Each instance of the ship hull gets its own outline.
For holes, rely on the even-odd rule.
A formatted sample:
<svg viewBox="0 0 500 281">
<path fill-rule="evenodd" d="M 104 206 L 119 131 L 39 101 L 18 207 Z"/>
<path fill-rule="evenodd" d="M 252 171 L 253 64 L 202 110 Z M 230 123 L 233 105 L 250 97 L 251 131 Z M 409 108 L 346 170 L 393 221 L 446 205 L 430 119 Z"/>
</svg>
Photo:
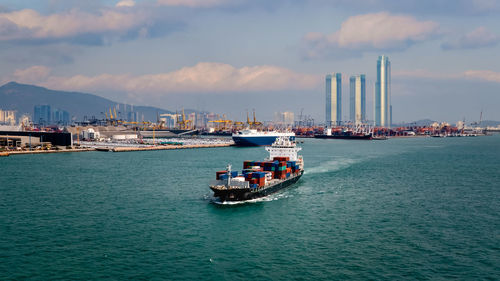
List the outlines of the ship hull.
<svg viewBox="0 0 500 281">
<path fill-rule="evenodd" d="M 233 142 L 234 140 L 236 146 L 266 146 L 270 145 L 275 141 L 278 136 L 234 136 L 233 134 Z M 291 141 L 292 140 L 296 140 L 294 136 L 290 136 Z"/>
<path fill-rule="evenodd" d="M 358 140 L 372 140 L 372 138 L 373 138 L 371 134 L 367 135 L 315 135 L 315 138 L 328 139 L 339 139 Z"/>
<path fill-rule="evenodd" d="M 228 201 L 231 202 L 244 201 L 256 199 L 268 196 L 292 185 L 298 181 L 303 174 L 302 170 L 299 175 L 293 177 L 285 180 L 276 184 L 260 189 L 256 191 L 252 191 L 249 189 L 236 189 L 222 190 L 211 188 L 214 193 L 214 197 L 219 198 L 220 202 L 224 202 Z"/>
</svg>

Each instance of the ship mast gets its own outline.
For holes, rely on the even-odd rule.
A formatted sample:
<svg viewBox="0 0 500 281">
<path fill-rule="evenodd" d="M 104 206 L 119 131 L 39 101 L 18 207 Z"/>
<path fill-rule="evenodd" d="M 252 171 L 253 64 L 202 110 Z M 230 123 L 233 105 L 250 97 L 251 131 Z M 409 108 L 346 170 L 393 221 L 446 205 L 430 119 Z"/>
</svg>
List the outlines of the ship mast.
<svg viewBox="0 0 500 281">
<path fill-rule="evenodd" d="M 230 186 L 231 180 L 230 182 L 231 176 L 231 168 L 232 168 L 231 164 L 228 164 L 227 169 L 226 169 L 228 174 L 227 181 L 227 186 Z"/>
</svg>

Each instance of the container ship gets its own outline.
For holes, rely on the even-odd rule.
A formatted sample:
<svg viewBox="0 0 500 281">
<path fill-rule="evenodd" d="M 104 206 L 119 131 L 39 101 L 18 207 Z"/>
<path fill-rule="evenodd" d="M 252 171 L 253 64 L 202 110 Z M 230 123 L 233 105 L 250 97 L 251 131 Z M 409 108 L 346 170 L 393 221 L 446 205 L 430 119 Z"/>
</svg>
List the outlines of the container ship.
<svg viewBox="0 0 500 281">
<path fill-rule="evenodd" d="M 296 154 L 302 149 L 296 146 L 296 143 L 286 136 L 281 136 L 276 139 L 272 145 L 265 148 L 269 153 L 269 157 L 263 161 L 243 161 L 243 169 L 241 173 L 231 170 L 231 165 L 227 166 L 226 170 L 216 172 L 216 179 L 210 185 L 210 189 L 214 192 L 213 196 L 217 198 L 219 203 L 251 200 L 267 196 L 291 185 L 298 181 L 304 172 L 304 164 L 302 156 Z"/>
<path fill-rule="evenodd" d="M 358 131 L 358 130 L 354 131 L 352 130 L 332 131 L 331 129 L 327 129 L 327 130 L 326 134 L 318 134 L 314 135 L 315 138 L 330 139 L 339 139 L 360 140 L 372 140 L 373 137 L 371 132 Z"/>
<path fill-rule="evenodd" d="M 254 129 L 245 129 L 247 130 L 242 130 L 232 134 L 233 141 L 234 141 L 236 146 L 266 146 L 270 145 L 279 137 L 287 137 L 291 141 L 295 141 L 295 133 L 291 132 L 266 131 L 258 131 Z"/>
</svg>

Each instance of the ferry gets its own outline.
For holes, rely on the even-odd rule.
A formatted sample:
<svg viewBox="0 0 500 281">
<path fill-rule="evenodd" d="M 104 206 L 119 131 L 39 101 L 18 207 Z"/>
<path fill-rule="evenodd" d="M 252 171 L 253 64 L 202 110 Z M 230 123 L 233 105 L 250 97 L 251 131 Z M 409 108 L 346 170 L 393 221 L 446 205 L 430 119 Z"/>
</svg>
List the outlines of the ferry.
<svg viewBox="0 0 500 281">
<path fill-rule="evenodd" d="M 266 146 L 270 145 L 279 137 L 287 137 L 291 141 L 295 141 L 295 133 L 291 132 L 267 131 L 260 131 L 253 129 L 245 129 L 232 134 L 233 141 L 234 141 L 236 146 Z"/>
<path fill-rule="evenodd" d="M 269 152 L 269 157 L 263 161 L 244 161 L 242 172 L 232 171 L 232 166 L 228 165 L 226 170 L 216 172 L 216 179 L 209 185 L 210 189 L 214 192 L 213 196 L 217 199 L 217 203 L 251 200 L 267 196 L 291 185 L 297 182 L 304 173 L 304 162 L 302 156 L 296 155 L 302 148 L 296 146 L 296 142 L 291 140 L 286 136 L 279 136 L 272 145 L 264 148 Z"/>
</svg>

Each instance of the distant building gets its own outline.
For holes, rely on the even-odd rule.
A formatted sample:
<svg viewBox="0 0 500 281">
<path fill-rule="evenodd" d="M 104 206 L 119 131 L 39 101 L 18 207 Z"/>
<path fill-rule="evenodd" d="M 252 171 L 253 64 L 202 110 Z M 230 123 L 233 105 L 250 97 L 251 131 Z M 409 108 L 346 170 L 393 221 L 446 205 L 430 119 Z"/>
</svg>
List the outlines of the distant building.
<svg viewBox="0 0 500 281">
<path fill-rule="evenodd" d="M 361 74 L 362 75 L 355 75 L 350 77 L 350 120 L 357 125 L 365 122 L 366 118 L 366 88 L 365 75 Z"/>
<path fill-rule="evenodd" d="M 64 110 L 62 110 L 55 108 L 52 114 L 52 122 L 53 124 L 68 125 L 70 122 L 70 117 L 68 112 Z"/>
<path fill-rule="evenodd" d="M 35 105 L 34 108 L 34 114 L 33 123 L 44 126 L 47 125 L 59 124 L 60 125 L 68 125 L 70 122 L 70 115 L 67 111 L 56 108 L 52 109 L 50 105 Z"/>
<path fill-rule="evenodd" d="M 340 125 L 342 112 L 341 111 L 342 107 L 341 100 L 342 91 L 341 84 L 341 73 L 330 74 L 326 75 L 326 126 Z"/>
<path fill-rule="evenodd" d="M 34 117 L 33 121 L 35 124 L 44 125 L 48 125 L 52 123 L 52 117 L 51 106 L 49 105 L 36 105 L 34 108 Z"/>
<path fill-rule="evenodd" d="M 294 113 L 292 112 L 275 112 L 274 114 L 274 118 L 273 122 L 276 126 L 287 127 L 291 127 L 293 126 L 295 121 L 294 118 Z"/>
<path fill-rule="evenodd" d="M 191 112 L 193 113 L 187 114 L 187 119 L 191 121 L 191 125 L 194 126 L 196 125 L 197 116 L 195 112 Z"/>
<path fill-rule="evenodd" d="M 391 94 L 391 65 L 389 60 L 387 56 L 381 55 L 383 56 L 379 56 L 377 63 L 377 80 L 375 86 L 375 125 L 383 127 L 390 127 L 392 123 L 392 117 Z"/>
<path fill-rule="evenodd" d="M 208 118 L 208 114 L 203 112 L 201 113 L 197 113 L 196 116 L 196 122 L 195 124 L 196 128 L 206 128 L 207 126 Z"/>
<path fill-rule="evenodd" d="M 130 122 L 138 122 L 140 118 L 139 115 L 139 113 L 134 111 L 130 111 L 128 112 L 127 113 L 127 121 Z"/>
<path fill-rule="evenodd" d="M 24 126 L 30 126 L 31 124 L 31 120 L 30 115 L 26 114 L 23 114 L 19 119 L 19 124 L 22 124 Z"/>
<path fill-rule="evenodd" d="M 206 117 L 207 119 L 207 121 L 213 121 L 218 119 L 217 116 L 217 114 L 213 113 L 207 113 Z"/>
<path fill-rule="evenodd" d="M 168 128 L 175 128 L 177 124 L 178 116 L 179 118 L 178 114 L 161 114 L 160 116 L 160 120 L 164 122 L 164 126 Z"/>
<path fill-rule="evenodd" d="M 1 110 L 0 108 L 0 124 L 9 125 L 15 125 L 16 121 L 16 111 L 12 110 Z"/>
</svg>

